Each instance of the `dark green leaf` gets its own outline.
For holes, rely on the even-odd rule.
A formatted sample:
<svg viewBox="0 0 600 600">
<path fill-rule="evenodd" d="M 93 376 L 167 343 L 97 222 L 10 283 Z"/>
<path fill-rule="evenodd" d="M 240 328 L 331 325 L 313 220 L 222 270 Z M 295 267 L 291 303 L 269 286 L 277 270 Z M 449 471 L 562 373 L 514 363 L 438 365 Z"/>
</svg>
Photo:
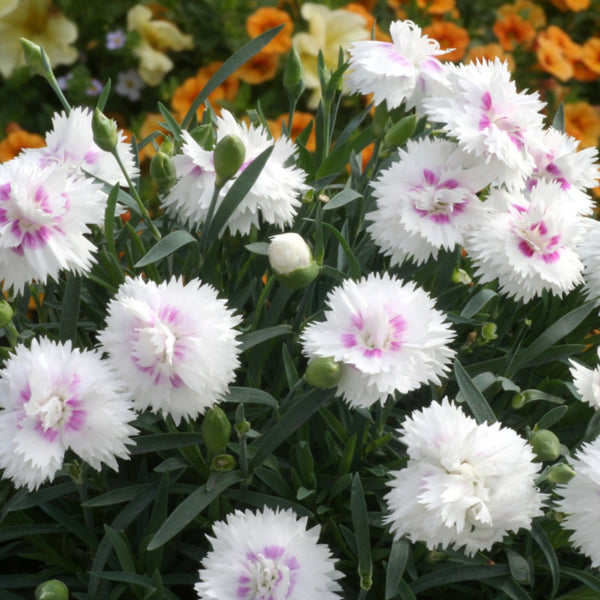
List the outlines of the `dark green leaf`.
<svg viewBox="0 0 600 600">
<path fill-rule="evenodd" d="M 188 232 L 184 230 L 177 230 L 170 233 L 159 241 L 146 253 L 144 257 L 135 264 L 135 268 L 140 268 L 152 263 L 154 263 L 172 254 L 181 247 L 193 242 L 197 243 L 196 238 Z"/>
</svg>

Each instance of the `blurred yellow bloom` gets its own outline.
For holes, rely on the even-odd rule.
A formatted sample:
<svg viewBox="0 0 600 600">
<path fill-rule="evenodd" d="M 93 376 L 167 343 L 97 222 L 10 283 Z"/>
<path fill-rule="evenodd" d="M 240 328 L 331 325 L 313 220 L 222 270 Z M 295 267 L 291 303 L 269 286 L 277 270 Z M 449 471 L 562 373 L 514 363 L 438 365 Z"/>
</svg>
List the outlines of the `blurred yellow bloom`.
<svg viewBox="0 0 600 600">
<path fill-rule="evenodd" d="M 77 59 L 78 53 L 72 45 L 77 38 L 78 33 L 77 26 L 50 4 L 50 0 L 21 0 L 17 2 L 10 0 L 0 0 L 0 74 L 8 78 L 14 69 L 26 65 L 19 39 L 23 37 L 43 47 L 47 54 L 52 66 L 63 64 L 71 64 Z"/>
<path fill-rule="evenodd" d="M 320 97 L 320 86 L 318 72 L 318 52 L 322 51 L 326 67 L 333 69 L 337 68 L 340 47 L 347 49 L 353 42 L 370 39 L 370 33 L 367 29 L 365 20 L 362 16 L 343 9 L 332 10 L 323 5 L 307 2 L 302 5 L 301 12 L 302 16 L 309 24 L 309 31 L 295 34 L 293 38 L 293 43 L 297 50 L 303 66 L 306 87 L 314 91 L 308 102 L 309 108 L 316 108 Z"/>
<path fill-rule="evenodd" d="M 149 86 L 155 86 L 159 84 L 167 73 L 173 68 L 174 64 L 166 54 L 167 50 L 179 51 L 193 48 L 193 40 L 191 35 L 183 34 L 174 23 L 164 20 L 153 20 L 153 13 L 148 7 L 138 4 L 131 8 L 127 14 L 127 26 L 129 31 L 137 31 L 140 36 L 140 40 L 134 49 L 134 54 L 140 61 L 138 69 L 141 77 Z"/>
</svg>

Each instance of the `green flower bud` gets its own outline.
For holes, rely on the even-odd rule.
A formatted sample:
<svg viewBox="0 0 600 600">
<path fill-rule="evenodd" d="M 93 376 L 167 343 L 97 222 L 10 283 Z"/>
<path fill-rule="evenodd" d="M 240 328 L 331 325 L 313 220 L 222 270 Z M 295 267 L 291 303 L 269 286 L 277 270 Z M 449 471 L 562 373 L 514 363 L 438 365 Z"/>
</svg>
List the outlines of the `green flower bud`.
<svg viewBox="0 0 600 600">
<path fill-rule="evenodd" d="M 383 141 L 385 147 L 390 148 L 395 148 L 403 145 L 408 140 L 415 130 L 419 117 L 414 114 L 404 117 L 390 127 L 385 134 Z"/>
<path fill-rule="evenodd" d="M 483 339 L 488 341 L 493 340 L 497 338 L 497 327 L 495 323 L 491 322 L 487 322 L 482 326 L 481 333 Z"/>
<path fill-rule="evenodd" d="M 26 64 L 29 66 L 34 73 L 45 78 L 52 75 L 52 72 L 48 58 L 44 50 L 41 46 L 30 41 L 25 38 L 20 38 L 20 42 L 22 47 Z"/>
<path fill-rule="evenodd" d="M 519 392 L 514 395 L 512 399 L 511 404 L 514 409 L 519 409 L 523 407 L 526 403 L 526 397 L 523 393 Z"/>
<path fill-rule="evenodd" d="M 231 431 L 231 424 L 223 410 L 218 406 L 213 406 L 205 414 L 202 422 L 201 429 L 207 449 L 211 452 L 215 453 L 222 452 L 226 447 L 230 437 Z"/>
<path fill-rule="evenodd" d="M 213 158 L 215 171 L 217 175 L 217 185 L 220 187 L 228 180 L 234 177 L 244 162 L 246 151 L 244 143 L 238 136 L 232 135 L 227 135 L 216 144 L 213 153 Z"/>
<path fill-rule="evenodd" d="M 314 260 L 311 250 L 300 235 L 291 232 L 272 236 L 268 251 L 268 257 L 270 265 L 279 280 L 285 285 L 293 289 L 299 289 L 308 285 L 316 278 L 319 272 L 319 266 Z"/>
<path fill-rule="evenodd" d="M 559 457 L 561 452 L 560 446 L 560 442 L 557 436 L 549 430 L 542 429 L 537 431 L 536 431 L 530 436 L 529 441 L 533 449 L 534 453 L 540 461 L 551 461 Z"/>
<path fill-rule="evenodd" d="M 455 268 L 452 273 L 451 278 L 453 283 L 458 283 L 467 285 L 471 283 L 472 280 L 468 273 L 464 270 L 459 268 Z"/>
<path fill-rule="evenodd" d="M 219 454 L 212 459 L 211 465 L 211 469 L 215 471 L 225 472 L 233 470 L 236 466 L 236 462 L 235 458 L 231 455 L 227 454 Z"/>
<path fill-rule="evenodd" d="M 14 316 L 14 312 L 10 304 L 5 300 L 0 300 L 0 328 L 6 327 L 12 320 L 13 316 Z"/>
<path fill-rule="evenodd" d="M 305 373 L 305 379 L 308 384 L 322 389 L 333 387 L 339 382 L 342 374 L 342 369 L 340 364 L 330 357 L 315 357 L 309 361 Z"/>
<path fill-rule="evenodd" d="M 302 94 L 306 87 L 304 79 L 304 73 L 303 66 L 296 48 L 292 46 L 284 69 L 283 78 L 283 85 L 293 99 L 297 100 Z"/>
<path fill-rule="evenodd" d="M 204 124 L 196 127 L 189 132 L 192 138 L 205 150 L 209 151 L 213 150 L 215 143 L 215 133 L 213 127 L 209 124 Z"/>
<path fill-rule="evenodd" d="M 177 178 L 175 166 L 170 156 L 163 152 L 162 149 L 152 157 L 150 164 L 150 173 L 152 178 L 155 182 L 160 193 L 167 192 L 175 183 Z"/>
<path fill-rule="evenodd" d="M 170 138 L 165 138 L 162 143 L 160 147 L 160 151 L 167 155 L 167 156 L 172 157 L 175 151 L 175 146 L 173 142 Z"/>
<path fill-rule="evenodd" d="M 55 579 L 49 580 L 37 586 L 35 590 L 35 600 L 68 600 L 69 596 L 69 591 L 66 585 L 62 581 Z"/>
<path fill-rule="evenodd" d="M 563 463 L 557 463 L 559 464 L 552 465 L 548 471 L 547 476 L 548 480 L 556 484 L 564 484 L 574 477 L 576 473 L 571 467 Z"/>
<path fill-rule="evenodd" d="M 115 121 L 106 117 L 98 107 L 96 107 L 93 114 L 92 123 L 93 139 L 97 146 L 103 150 L 110 152 L 116 147 L 118 140 L 117 129 L 117 125 Z"/>
<path fill-rule="evenodd" d="M 240 438 L 245 435 L 250 431 L 251 427 L 251 426 L 250 422 L 244 419 L 235 426 L 238 437 Z"/>
</svg>

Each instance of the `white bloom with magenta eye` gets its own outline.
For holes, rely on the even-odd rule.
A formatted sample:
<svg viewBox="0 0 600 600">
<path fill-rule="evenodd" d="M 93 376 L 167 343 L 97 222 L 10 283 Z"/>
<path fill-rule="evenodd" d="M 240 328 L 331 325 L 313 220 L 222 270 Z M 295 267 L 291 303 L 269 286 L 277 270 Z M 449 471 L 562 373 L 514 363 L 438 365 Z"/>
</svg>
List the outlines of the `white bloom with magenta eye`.
<svg viewBox="0 0 600 600">
<path fill-rule="evenodd" d="M 304 183 L 305 173 L 299 168 L 287 165 L 294 155 L 294 146 L 289 138 L 282 137 L 274 141 L 269 138 L 264 128 L 238 122 L 230 112 L 223 110 L 217 121 L 216 133 L 217 143 L 228 136 L 234 136 L 244 144 L 246 158 L 234 178 L 225 183 L 220 191 L 217 203 L 217 209 L 237 176 L 260 154 L 270 146 L 274 146 L 273 152 L 251 189 L 229 217 L 224 228 L 233 233 L 248 234 L 252 225 L 259 227 L 259 220 L 282 228 L 291 223 L 300 204 L 299 196 L 307 189 Z M 183 132 L 182 154 L 172 157 L 177 171 L 178 181 L 163 202 L 166 209 L 190 225 L 198 226 L 203 223 L 209 210 L 217 177 L 214 164 L 212 151 L 203 149 L 187 132 Z"/>
<path fill-rule="evenodd" d="M 351 92 L 366 94 L 372 93 L 375 106 L 385 102 L 389 110 L 400 106 L 405 99 L 408 108 L 415 107 L 427 93 L 427 88 L 438 79 L 443 79 L 443 66 L 436 57 L 451 51 L 441 49 L 437 41 L 422 34 L 421 28 L 411 21 L 393 21 L 390 26 L 390 35 L 393 42 L 374 41 L 370 40 L 354 42 L 349 49 L 349 67 L 344 80 L 345 87 Z"/>
<path fill-rule="evenodd" d="M 242 320 L 228 308 L 225 301 L 218 298 L 215 289 L 194 279 L 184 284 L 182 280 L 174 278 L 160 284 L 136 278 L 122 284 L 113 300 L 109 303 L 105 329 L 98 335 L 104 350 L 108 353 L 110 361 L 133 395 L 136 407 L 141 411 L 149 407 L 166 415 L 171 415 L 176 424 L 184 417 L 194 418 L 219 401 L 226 392 L 239 362 L 235 327 Z"/>
<path fill-rule="evenodd" d="M 31 490 L 38 488 L 45 480 L 52 480 L 62 465 L 65 452 L 70 449 L 92 467 L 99 470 L 103 462 L 117 471 L 118 467 L 116 457 L 127 458 L 129 454 L 126 445 L 134 443 L 130 437 L 138 432 L 129 424 L 135 417 L 133 406 L 108 363 L 102 360 L 98 352 L 72 349 L 70 342 L 61 344 L 42 339 L 33 341 L 30 349 L 20 344 L 0 372 L 0 442 L 0 468 L 4 469 L 4 477 L 12 479 L 16 486 L 26 486 Z"/>
<path fill-rule="evenodd" d="M 427 382 L 441 383 L 440 378 L 447 370 L 454 351 L 448 346 L 455 336 L 441 311 L 436 310 L 431 296 L 411 283 L 404 283 L 386 273 L 382 275 L 371 274 L 357 282 L 348 280 L 328 294 L 325 320 L 309 324 L 301 335 L 303 350 L 308 357 L 330 357 L 342 364 L 342 375 L 337 385 L 337 393 L 352 407 L 367 407 L 395 392 L 406 393 Z"/>
<path fill-rule="evenodd" d="M 216 522 L 213 527 L 214 537 L 208 537 L 213 547 L 202 562 L 202 567 L 199 572 L 200 581 L 194 586 L 200 600 L 223 600 L 227 599 L 248 600 L 335 600 L 339 598 L 337 580 L 343 575 L 334 568 L 334 560 L 327 545 L 318 543 L 319 526 L 307 530 L 307 517 L 298 518 L 293 510 L 273 510 L 266 507 L 261 511 L 237 511 L 228 515 L 225 521 Z"/>
<path fill-rule="evenodd" d="M 600 410 L 600 365 L 593 370 L 573 360 L 569 360 L 570 372 L 575 387 L 580 396 L 582 401 L 588 404 L 597 410 Z M 598 350 L 598 356 L 600 360 L 600 347 Z"/>
<path fill-rule="evenodd" d="M 584 231 L 583 217 L 579 216 L 557 182 L 539 181 L 530 193 L 492 191 L 484 204 L 490 211 L 487 222 L 482 226 L 469 232 L 465 246 L 477 269 L 475 273 L 481 283 L 490 282 L 497 278 L 502 292 L 508 296 L 526 302 L 548 290 L 559 296 L 571 290 L 582 281 L 583 265 L 575 249 Z"/>
<path fill-rule="evenodd" d="M 541 507 L 545 498 L 533 484 L 541 465 L 533 462 L 534 456 L 530 446 L 512 430 L 497 424 L 478 424 L 473 418 L 466 416 L 460 408 L 445 399 L 410 415 L 399 431 L 401 441 L 407 446 L 408 462 L 406 468 L 391 473 L 392 479 L 388 484 L 393 488 L 385 497 L 388 507 L 388 515 L 384 519 L 397 539 L 406 534 L 413 541 L 424 541 L 430 549 L 453 546 L 457 549 L 464 547 L 465 553 L 471 555 L 480 550 L 489 550 L 495 542 L 501 541 L 507 533 L 530 527 L 533 518 L 542 514 Z"/>
<path fill-rule="evenodd" d="M 386 255 L 391 255 L 391 265 L 402 263 L 405 258 L 411 258 L 418 264 L 431 257 L 436 258 L 440 249 L 452 249 L 458 244 L 462 245 L 464 232 L 468 228 L 477 226 L 487 217 L 477 193 L 489 183 L 487 169 L 479 164 L 468 166 L 473 162 L 456 144 L 445 140 L 428 138 L 420 141 L 409 141 L 405 150 L 400 151 L 399 160 L 391 165 L 372 185 L 377 203 L 377 209 L 365 216 L 372 222 L 368 229 L 375 242 Z"/>
<path fill-rule="evenodd" d="M 572 466 L 576 474 L 565 486 L 557 486 L 555 491 L 561 497 L 557 502 L 557 509 L 566 514 L 566 518 L 560 523 L 562 527 L 571 531 L 570 542 L 580 551 L 591 559 L 592 567 L 600 567 L 600 539 L 598 535 L 598 523 L 600 519 L 600 506 L 598 502 L 600 495 L 600 437 L 590 443 L 584 444 L 576 454 Z"/>
<path fill-rule="evenodd" d="M 101 186 L 88 179 L 70 176 L 68 167 L 53 165 L 41 169 L 29 156 L 24 155 L 0 165 L 0 269 L 6 287 L 13 285 L 16 291 L 20 291 L 27 282 L 34 280 L 45 282 L 49 276 L 56 279 L 61 269 L 79 273 L 87 271 L 93 264 L 92 254 L 96 248 L 85 236 L 91 226 L 103 223 L 106 196 L 101 190 Z"/>
</svg>

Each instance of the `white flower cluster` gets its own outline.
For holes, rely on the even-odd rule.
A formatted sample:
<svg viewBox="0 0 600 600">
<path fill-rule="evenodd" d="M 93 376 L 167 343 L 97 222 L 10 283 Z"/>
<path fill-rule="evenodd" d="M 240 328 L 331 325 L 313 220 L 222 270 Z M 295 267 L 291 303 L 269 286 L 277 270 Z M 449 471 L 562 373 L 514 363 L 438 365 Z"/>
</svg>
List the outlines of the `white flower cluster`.
<svg viewBox="0 0 600 600">
<path fill-rule="evenodd" d="M 437 43 L 422 34 L 420 28 L 408 20 L 391 25 L 392 42 L 358 41 L 351 47 L 346 86 L 351 93 L 373 94 L 375 105 L 386 101 L 387 107 L 413 107 L 446 135 L 409 142 L 392 165 L 372 183 L 377 208 L 368 215 L 370 234 L 394 265 L 410 258 L 418 264 L 438 255 L 439 250 L 463 246 L 473 262 L 481 283 L 497 280 L 502 293 L 526 302 L 548 290 L 561 297 L 583 281 L 584 265 L 591 278 L 590 295 L 600 297 L 600 286 L 593 278 L 598 269 L 599 252 L 595 251 L 593 239 L 582 245 L 593 203 L 587 191 L 598 180 L 597 151 L 591 148 L 578 150 L 578 142 L 568 135 L 543 124 L 543 104 L 536 93 L 518 92 L 505 63 L 498 60 L 461 65 L 440 62 L 436 57 L 442 54 Z"/>
</svg>

